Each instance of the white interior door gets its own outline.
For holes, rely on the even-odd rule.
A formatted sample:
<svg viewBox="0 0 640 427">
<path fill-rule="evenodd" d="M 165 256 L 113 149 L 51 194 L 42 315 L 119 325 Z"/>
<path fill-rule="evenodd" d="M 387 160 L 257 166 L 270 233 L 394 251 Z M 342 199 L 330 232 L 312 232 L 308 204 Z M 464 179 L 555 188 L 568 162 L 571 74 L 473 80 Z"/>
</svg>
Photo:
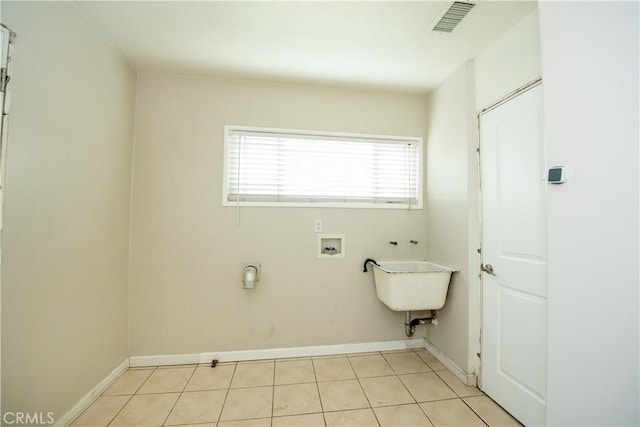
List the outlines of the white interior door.
<svg viewBox="0 0 640 427">
<path fill-rule="evenodd" d="M 481 154 L 483 219 L 482 252 L 483 265 L 482 284 L 482 348 L 481 389 L 525 425 L 544 425 L 546 420 L 547 297 L 546 191 L 542 112 L 542 84 L 537 84 L 480 116 L 480 150 Z"/>
</svg>

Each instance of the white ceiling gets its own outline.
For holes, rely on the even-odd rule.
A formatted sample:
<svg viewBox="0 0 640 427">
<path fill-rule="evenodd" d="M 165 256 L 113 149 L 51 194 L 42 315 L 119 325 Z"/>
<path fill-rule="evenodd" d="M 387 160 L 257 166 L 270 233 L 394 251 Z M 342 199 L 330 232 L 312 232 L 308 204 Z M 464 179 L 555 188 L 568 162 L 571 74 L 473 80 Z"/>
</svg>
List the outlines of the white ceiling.
<svg viewBox="0 0 640 427">
<path fill-rule="evenodd" d="M 368 1 L 364 2 L 296 1 L 275 2 L 247 1 L 76 1 L 80 8 L 129 60 L 136 71 L 262 79 L 278 81 L 358 85 L 426 92 L 438 85 L 465 61 L 474 57 L 536 7 L 536 2 L 522 1 L 494 1 L 478 0 L 476 5 L 452 34 L 430 32 L 431 27 L 451 2 L 433 1 Z"/>
</svg>

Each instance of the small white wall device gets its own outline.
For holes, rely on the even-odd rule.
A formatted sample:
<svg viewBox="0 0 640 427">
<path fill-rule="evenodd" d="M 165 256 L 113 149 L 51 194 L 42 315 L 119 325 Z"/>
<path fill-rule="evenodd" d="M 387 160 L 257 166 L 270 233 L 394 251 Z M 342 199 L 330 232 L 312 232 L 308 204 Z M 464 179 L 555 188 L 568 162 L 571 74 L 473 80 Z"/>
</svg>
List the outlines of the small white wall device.
<svg viewBox="0 0 640 427">
<path fill-rule="evenodd" d="M 551 184 L 560 184 L 566 182 L 566 172 L 564 166 L 553 166 L 548 169 L 547 182 Z"/>
</svg>

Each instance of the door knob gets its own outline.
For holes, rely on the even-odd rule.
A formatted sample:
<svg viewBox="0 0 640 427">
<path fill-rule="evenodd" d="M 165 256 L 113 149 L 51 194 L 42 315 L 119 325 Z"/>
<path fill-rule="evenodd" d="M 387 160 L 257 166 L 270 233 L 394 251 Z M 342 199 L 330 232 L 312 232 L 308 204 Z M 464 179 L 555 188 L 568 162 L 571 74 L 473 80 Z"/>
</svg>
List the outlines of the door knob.
<svg viewBox="0 0 640 427">
<path fill-rule="evenodd" d="M 481 264 L 481 267 L 480 267 L 482 271 L 495 276 L 496 274 L 494 273 L 493 266 L 490 264 L 485 264 L 487 265 Z"/>
</svg>

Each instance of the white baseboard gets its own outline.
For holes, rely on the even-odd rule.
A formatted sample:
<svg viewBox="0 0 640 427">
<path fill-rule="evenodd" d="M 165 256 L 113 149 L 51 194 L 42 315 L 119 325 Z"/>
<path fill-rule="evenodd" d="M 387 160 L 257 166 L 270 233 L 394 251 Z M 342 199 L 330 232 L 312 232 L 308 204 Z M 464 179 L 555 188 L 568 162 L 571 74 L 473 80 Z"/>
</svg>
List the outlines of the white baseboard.
<svg viewBox="0 0 640 427">
<path fill-rule="evenodd" d="M 144 367 L 157 366 L 180 365 L 196 364 L 205 362 L 200 362 L 200 353 L 195 353 L 191 354 L 158 355 L 146 356 L 130 356 L 130 367 Z"/>
<path fill-rule="evenodd" d="M 249 350 L 213 352 L 190 354 L 147 356 L 130 356 L 130 367 L 158 366 L 205 363 L 210 363 L 213 358 L 221 362 L 230 361 L 241 361 L 282 358 L 318 356 L 341 354 L 363 353 L 365 352 L 398 350 L 414 348 L 424 348 L 424 339 L 419 339 L 406 340 L 360 343 L 332 345 L 282 348 Z"/>
<path fill-rule="evenodd" d="M 477 377 L 475 373 L 469 373 L 467 372 L 456 364 L 443 353 L 434 345 L 426 339 L 424 339 L 424 348 L 428 351 L 435 357 L 448 369 L 459 379 L 465 384 L 469 386 L 477 386 Z"/>
<path fill-rule="evenodd" d="M 127 358 L 101 381 L 68 411 L 61 417 L 57 419 L 54 425 L 56 427 L 68 426 L 70 424 L 114 382 L 129 366 L 129 358 Z"/>
</svg>

